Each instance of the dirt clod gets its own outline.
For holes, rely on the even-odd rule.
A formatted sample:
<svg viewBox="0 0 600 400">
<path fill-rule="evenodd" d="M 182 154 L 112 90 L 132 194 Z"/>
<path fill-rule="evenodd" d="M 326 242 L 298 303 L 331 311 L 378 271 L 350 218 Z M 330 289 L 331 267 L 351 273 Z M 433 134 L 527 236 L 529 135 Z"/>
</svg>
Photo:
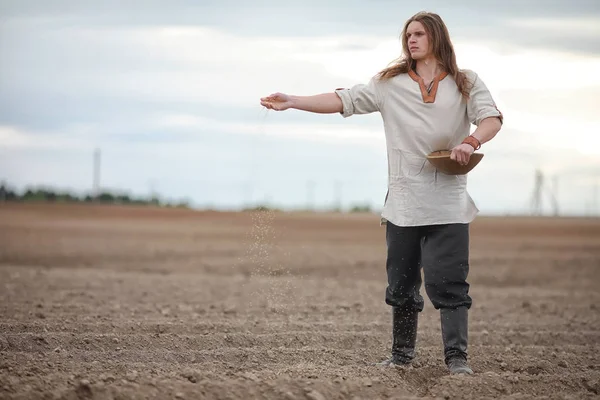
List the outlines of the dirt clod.
<svg viewBox="0 0 600 400">
<path fill-rule="evenodd" d="M 78 396 L 80 399 L 84 399 L 91 398 L 92 396 L 92 388 L 90 384 L 89 380 L 84 379 L 79 382 L 76 388 L 76 392 Z"/>
<path fill-rule="evenodd" d="M 307 395 L 307 398 L 311 400 L 326 400 L 324 396 L 319 392 L 315 390 L 312 390 L 314 391 L 310 391 Z"/>
</svg>

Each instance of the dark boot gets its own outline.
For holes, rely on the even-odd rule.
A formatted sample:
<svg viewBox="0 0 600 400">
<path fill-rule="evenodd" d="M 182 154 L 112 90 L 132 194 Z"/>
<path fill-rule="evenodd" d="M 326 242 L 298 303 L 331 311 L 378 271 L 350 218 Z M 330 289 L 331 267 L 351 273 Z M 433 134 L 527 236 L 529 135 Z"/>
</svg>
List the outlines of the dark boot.
<svg viewBox="0 0 600 400">
<path fill-rule="evenodd" d="M 378 364 L 382 366 L 399 365 L 407 365 L 411 363 L 415 356 L 415 349 L 418 321 L 418 311 L 412 308 L 398 307 L 392 307 L 393 318 L 392 319 L 392 328 L 393 338 L 390 358 Z"/>
<path fill-rule="evenodd" d="M 442 337 L 443 338 L 445 362 L 449 369 L 451 374 L 472 374 L 473 372 L 468 365 L 467 360 L 468 330 L 468 311 L 467 307 L 459 307 L 454 309 L 446 308 L 440 310 Z"/>
</svg>

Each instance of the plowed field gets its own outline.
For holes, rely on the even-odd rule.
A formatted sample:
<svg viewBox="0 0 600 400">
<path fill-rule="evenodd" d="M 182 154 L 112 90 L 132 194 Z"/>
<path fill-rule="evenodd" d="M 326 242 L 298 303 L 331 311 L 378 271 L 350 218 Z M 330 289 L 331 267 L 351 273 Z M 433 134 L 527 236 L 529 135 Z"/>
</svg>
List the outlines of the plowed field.
<svg viewBox="0 0 600 400">
<path fill-rule="evenodd" d="M 597 398 L 600 393 L 600 219 L 503 218 L 478 218 L 471 228 L 471 267 L 469 279 L 474 305 L 470 312 L 469 353 L 474 376 L 448 376 L 443 361 L 439 316 L 427 298 L 419 325 L 416 363 L 410 368 L 384 368 L 373 365 L 388 356 L 391 343 L 391 312 L 385 302 L 385 229 L 379 226 L 378 215 L 256 212 L 240 213 L 196 212 L 190 210 L 81 205 L 0 204 L 0 399 L 350 399 L 419 398 L 474 399 L 493 398 L 530 399 Z"/>
</svg>

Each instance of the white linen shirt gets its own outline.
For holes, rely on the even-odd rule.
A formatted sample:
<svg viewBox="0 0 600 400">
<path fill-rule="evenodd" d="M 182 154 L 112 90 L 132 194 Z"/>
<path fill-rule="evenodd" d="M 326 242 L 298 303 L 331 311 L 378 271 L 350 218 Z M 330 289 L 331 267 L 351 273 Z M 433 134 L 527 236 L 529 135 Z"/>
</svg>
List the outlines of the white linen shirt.
<svg viewBox="0 0 600 400">
<path fill-rule="evenodd" d="M 472 84 L 469 102 L 464 101 L 452 76 L 444 73 L 435 78 L 430 94 L 421 79 L 413 70 L 381 82 L 376 76 L 366 84 L 358 84 L 350 88 L 335 89 L 343 104 L 342 116 L 346 118 L 356 114 L 379 112 L 382 116 L 387 146 L 388 170 L 388 190 L 381 215 L 381 225 L 388 221 L 397 226 L 412 226 L 454 223 L 471 223 L 479 211 L 467 190 L 467 175 L 447 175 L 436 169 L 425 157 L 430 153 L 437 150 L 451 149 L 461 143 L 470 133 L 471 124 L 478 125 L 483 119 L 494 116 L 503 118 L 484 82 L 472 70 L 463 70 Z"/>
</svg>

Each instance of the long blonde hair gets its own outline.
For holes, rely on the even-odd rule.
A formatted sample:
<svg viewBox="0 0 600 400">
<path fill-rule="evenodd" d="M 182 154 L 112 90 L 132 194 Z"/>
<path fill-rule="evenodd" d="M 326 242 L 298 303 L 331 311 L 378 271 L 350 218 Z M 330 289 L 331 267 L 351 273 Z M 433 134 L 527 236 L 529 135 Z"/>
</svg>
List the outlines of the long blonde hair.
<svg viewBox="0 0 600 400">
<path fill-rule="evenodd" d="M 433 55 L 446 72 L 454 78 L 459 91 L 464 99 L 468 100 L 469 94 L 471 88 L 466 75 L 458 67 L 454 50 L 447 27 L 439 15 L 434 13 L 422 11 L 416 14 L 406 21 L 401 36 L 403 55 L 398 59 L 394 61 L 392 65 L 382 70 L 378 75 L 381 80 L 389 79 L 400 74 L 407 73 L 416 67 L 416 61 L 412 58 L 408 48 L 408 43 L 407 30 L 410 23 L 416 21 L 422 23 L 427 34 L 433 51 Z"/>
</svg>

